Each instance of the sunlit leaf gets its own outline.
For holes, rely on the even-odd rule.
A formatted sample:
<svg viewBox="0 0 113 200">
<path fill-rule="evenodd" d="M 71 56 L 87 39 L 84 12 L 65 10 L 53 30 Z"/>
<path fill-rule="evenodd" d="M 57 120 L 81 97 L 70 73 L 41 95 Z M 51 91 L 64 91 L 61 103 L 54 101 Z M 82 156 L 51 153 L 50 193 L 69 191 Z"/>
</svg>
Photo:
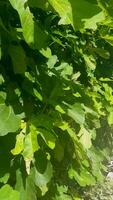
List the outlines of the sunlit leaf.
<svg viewBox="0 0 113 200">
<path fill-rule="evenodd" d="M 97 27 L 97 23 L 103 21 L 105 18 L 104 14 L 98 6 L 99 5 L 92 4 L 92 2 L 89 2 L 85 0 L 76 1 L 70 0 L 61 1 L 59 0 L 48 0 L 49 2 L 58 13 L 60 15 L 61 19 L 59 23 L 60 24 L 71 24 L 75 29 L 79 29 L 85 27 L 85 28 L 96 29 Z"/>
<path fill-rule="evenodd" d="M 68 110 L 68 115 L 79 124 L 82 125 L 80 124 L 84 124 L 85 120 L 85 114 L 83 109 L 80 103 L 75 103 L 74 105 L 70 106 L 70 108 Z"/>
<path fill-rule="evenodd" d="M 25 135 L 21 132 L 20 134 L 16 136 L 16 141 L 15 148 L 11 150 L 11 152 L 13 155 L 17 155 L 21 153 L 23 151 L 24 147 L 24 141 Z"/>
<path fill-rule="evenodd" d="M 30 127 L 30 131 L 25 137 L 24 144 L 24 148 L 23 155 L 25 160 L 31 160 L 33 157 L 34 152 L 38 150 L 39 148 L 37 137 L 37 131 L 34 126 L 31 125 Z"/>
<path fill-rule="evenodd" d="M 55 145 L 56 138 L 54 132 L 49 131 L 45 129 L 38 128 L 37 132 L 38 130 L 38 132 L 42 137 L 47 145 L 52 149 L 54 149 Z"/>
<path fill-rule="evenodd" d="M 87 67 L 92 70 L 95 70 L 96 69 L 96 65 L 95 60 L 92 56 L 84 55 L 84 59 Z"/>
<path fill-rule="evenodd" d="M 92 137 L 90 133 L 91 132 L 88 132 L 83 126 L 80 130 L 79 134 L 80 138 L 80 141 L 81 143 L 85 149 L 89 149 L 92 145 L 91 138 Z"/>
<path fill-rule="evenodd" d="M 4 102 L 1 102 L 0 105 L 0 136 L 3 136 L 9 133 L 10 132 L 14 132 L 18 130 L 19 128 L 21 119 L 16 115 L 15 114 L 12 107 L 11 106 L 7 106 Z"/>
<path fill-rule="evenodd" d="M 20 200 L 20 196 L 19 191 L 18 193 L 15 189 L 14 191 L 13 188 L 12 188 L 8 185 L 4 185 L 0 190 L 0 199 L 3 200 L 7 200 L 5 199 L 10 200 L 16 199 L 14 200 Z"/>
<path fill-rule="evenodd" d="M 38 22 L 37 24 L 35 20 L 34 22 L 34 18 L 33 15 L 30 11 L 29 6 L 25 3 L 27 3 L 27 0 L 18 0 L 18 2 L 15 0 L 9 0 L 14 9 L 17 10 L 17 11 L 19 15 L 22 27 L 23 35 L 25 39 L 25 40 L 29 45 L 34 47 L 35 48 L 42 49 L 40 48 L 45 47 L 45 44 L 47 37 L 44 31 L 42 31 L 38 24 Z"/>
</svg>

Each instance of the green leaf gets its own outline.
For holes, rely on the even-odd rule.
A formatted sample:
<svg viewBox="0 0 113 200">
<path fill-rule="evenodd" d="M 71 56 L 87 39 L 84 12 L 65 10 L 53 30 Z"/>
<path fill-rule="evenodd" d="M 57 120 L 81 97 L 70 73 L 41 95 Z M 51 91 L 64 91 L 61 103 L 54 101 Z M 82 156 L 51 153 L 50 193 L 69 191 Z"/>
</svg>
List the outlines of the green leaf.
<svg viewBox="0 0 113 200">
<path fill-rule="evenodd" d="M 52 118 L 45 114 L 41 114 L 39 115 L 34 116 L 36 115 L 34 115 L 31 119 L 31 123 L 37 128 L 44 127 L 42 128 L 49 130 L 50 132 L 53 128 L 53 120 L 51 119 Z"/>
<path fill-rule="evenodd" d="M 9 48 L 9 53 L 11 57 L 13 64 L 14 72 L 17 73 L 21 73 L 19 74 L 24 73 L 25 73 L 26 69 L 26 56 L 24 51 L 22 47 L 21 46 L 17 46 L 11 45 Z"/>
<path fill-rule="evenodd" d="M 78 92 L 74 93 L 73 92 L 73 96 L 77 97 L 77 98 L 81 97 L 81 94 Z"/>
<path fill-rule="evenodd" d="M 30 7 L 39 8 L 44 9 L 42 10 L 47 10 L 47 9 L 49 5 L 50 4 L 46 1 L 48 0 L 28 0 L 28 2 L 30 6 Z"/>
<path fill-rule="evenodd" d="M 84 108 L 86 114 L 88 114 L 88 113 L 92 115 L 96 118 L 98 118 L 98 114 L 92 109 L 91 108 L 86 106 L 83 104 L 82 103 L 82 107 Z"/>
<path fill-rule="evenodd" d="M 44 195 L 48 190 L 47 184 L 49 183 L 52 177 L 53 173 L 53 171 L 52 166 L 50 162 L 48 162 L 47 167 L 44 173 L 43 174 L 38 172 L 36 168 L 34 167 L 31 171 L 31 175 L 33 178 L 35 185 L 39 187 L 42 192 L 42 195 Z"/>
<path fill-rule="evenodd" d="M 26 200 L 25 195 L 25 190 L 23 180 L 22 174 L 20 169 L 19 168 L 16 172 L 16 183 L 15 188 L 20 194 L 20 199 L 18 200 Z M 34 199 L 33 198 L 33 200 L 34 200 Z"/>
<path fill-rule="evenodd" d="M 95 182 L 95 178 L 92 176 L 93 175 L 89 173 L 85 168 L 81 168 L 81 170 L 80 175 L 76 169 L 70 168 L 68 172 L 70 178 L 73 179 L 73 178 L 77 181 L 79 185 L 83 187 L 89 185 L 94 185 L 96 181 Z"/>
<path fill-rule="evenodd" d="M 40 51 L 42 55 L 49 59 L 52 57 L 52 53 L 50 48 L 48 46 L 47 49 L 41 49 Z"/>
<path fill-rule="evenodd" d="M 6 184 L 8 182 L 10 175 L 9 173 L 6 173 L 4 176 L 0 177 L 0 183 L 2 183 Z"/>
<path fill-rule="evenodd" d="M 31 199 L 33 200 L 37 200 L 37 193 L 35 184 L 33 178 L 30 176 L 27 177 L 25 181 L 25 175 L 23 174 L 22 173 L 20 169 L 19 168 L 16 172 L 16 185 L 15 187 L 18 192 L 19 190 L 20 195 L 20 199 L 18 200 L 31 200 Z M 25 183 L 27 184 L 24 184 Z"/>
<path fill-rule="evenodd" d="M 54 155 L 55 159 L 56 159 L 60 162 L 61 162 L 64 156 L 64 149 L 59 140 L 58 142 L 57 140 L 54 151 Z"/>
<path fill-rule="evenodd" d="M 47 36 L 45 32 L 41 30 L 41 29 L 36 21 L 34 21 L 34 17 L 32 13 L 31 13 L 28 5 L 27 4 L 27 0 L 17 0 L 19 1 L 13 0 L 9 0 L 14 9 L 17 10 L 18 13 L 20 18 L 22 29 L 23 35 L 25 40 L 28 44 L 34 48 L 38 49 L 42 49 L 41 48 L 46 46 L 46 44 Z"/>
<path fill-rule="evenodd" d="M 56 138 L 54 132 L 52 132 L 46 129 L 38 128 L 37 131 L 42 137 L 45 142 L 48 146 L 49 148 L 54 149 L 55 148 L 55 144 Z"/>
<path fill-rule="evenodd" d="M 113 125 L 113 110 L 108 116 L 108 123 L 110 126 Z"/>
<path fill-rule="evenodd" d="M 67 200 L 71 200 L 72 199 L 70 195 L 68 195 L 68 187 L 67 187 L 64 185 L 58 186 L 57 184 L 57 195 L 56 193 L 55 198 L 52 199 L 55 200 L 63 200 L 63 199 Z"/>
<path fill-rule="evenodd" d="M 84 168 L 81 170 L 80 176 L 85 180 L 87 185 L 95 185 L 96 181 L 94 177 Z"/>
<path fill-rule="evenodd" d="M 80 130 L 79 135 L 81 144 L 82 144 L 85 149 L 89 149 L 92 145 L 91 139 L 92 135 L 91 137 L 90 131 L 89 133 L 83 126 Z"/>
<path fill-rule="evenodd" d="M 0 46 L 0 61 L 1 59 L 2 55 L 2 51 Z"/>
<path fill-rule="evenodd" d="M 0 36 L 0 60 L 1 60 L 2 55 L 1 42 L 1 34 Z"/>
<path fill-rule="evenodd" d="M 113 91 L 112 86 L 111 88 L 108 84 L 104 83 L 103 82 L 103 87 L 105 91 L 104 96 L 107 101 L 110 102 L 111 105 L 113 105 Z"/>
<path fill-rule="evenodd" d="M 30 125 L 30 129 L 29 133 L 25 136 L 24 145 L 24 149 L 22 155 L 23 153 L 24 158 L 26 161 L 31 160 L 32 160 L 34 152 L 38 150 L 39 148 L 37 137 L 37 132 L 36 128 L 32 125 Z"/>
<path fill-rule="evenodd" d="M 84 124 L 85 120 L 85 113 L 83 109 L 81 104 L 79 103 L 75 103 L 74 105 L 70 106 L 70 108 L 68 110 L 68 114 L 74 121 L 75 119 L 75 122 L 81 125 Z"/>
<path fill-rule="evenodd" d="M 59 105 L 56 105 L 55 107 L 55 111 L 56 109 L 59 113 L 64 114 L 66 113 L 63 108 Z"/>
<path fill-rule="evenodd" d="M 60 72 L 60 76 L 66 79 L 68 79 L 68 76 L 71 76 L 73 73 L 73 67 L 67 63 L 62 63 L 61 65 L 56 68 L 56 70 Z"/>
<path fill-rule="evenodd" d="M 107 116 L 109 126 L 113 125 L 113 108 L 111 107 L 107 107 L 107 111 L 109 112 L 108 114 L 108 118 Z"/>
<path fill-rule="evenodd" d="M 83 0 L 77 1 L 69 0 L 69 1 L 71 4 L 73 15 L 73 21 L 75 29 L 85 28 L 86 29 L 94 29 L 94 31 L 97 27 L 97 23 L 98 23 L 104 20 L 105 18 L 104 12 L 102 11 L 98 5 L 99 4 L 93 4 L 92 1 Z"/>
<path fill-rule="evenodd" d="M 112 43 L 113 20 L 112 7 L 109 3 L 113 0 L 83 0 L 4 0 L 0 0 L 0 48 L 2 52 L 0 63 L 0 130 L 0 134 L 5 137 L 0 137 L 0 189 L 5 184 L 10 184 L 13 191 L 17 190 L 20 195 L 19 200 L 31 200 L 44 199 L 69 200 L 76 199 L 78 190 L 74 186 L 80 184 L 80 190 L 82 186 L 93 185 L 95 180 L 103 180 L 102 172 L 107 169 L 101 164 L 108 158 L 108 154 L 104 152 L 103 147 L 109 147 L 109 152 L 112 146 L 111 134 L 113 121 L 113 90 L 112 77 L 113 73 L 112 64 L 112 46 L 106 43 L 107 39 Z M 17 127 L 17 118 L 22 120 Z M 7 200 L 11 193 L 10 190 L 5 198 Z M 13 130 L 14 134 L 5 135 Z M 14 195 L 10 200 L 16 199 Z M 105 39 L 106 35 L 110 37 Z"/>
<path fill-rule="evenodd" d="M 36 128 L 32 125 L 30 125 L 29 129 L 29 133 L 26 134 L 24 141 L 24 148 L 22 154 L 24 158 L 26 167 L 26 170 L 27 174 L 30 174 L 30 166 L 32 159 L 33 161 L 34 154 L 37 150 L 38 152 L 39 147 L 37 137 L 37 132 Z"/>
<path fill-rule="evenodd" d="M 84 54 L 83 56 L 87 67 L 92 70 L 95 70 L 96 68 L 96 64 L 95 59 L 91 56 L 86 55 Z"/>
<path fill-rule="evenodd" d="M 105 18 L 104 13 L 99 7 L 97 4 L 92 4 L 92 2 L 89 2 L 85 0 L 76 1 L 70 0 L 48 0 L 52 7 L 56 10 L 61 18 L 59 24 L 70 24 L 76 29 L 85 28 L 96 29 L 97 27 L 97 23 L 103 21 Z"/>
<path fill-rule="evenodd" d="M 68 0 L 63 1 L 65 0 L 48 0 L 49 2 L 52 6 L 59 14 L 61 18 L 60 22 L 58 23 L 61 24 L 72 24 L 73 26 L 73 21 L 72 10 L 71 6 Z"/>
<path fill-rule="evenodd" d="M 40 99 L 38 100 L 43 101 L 43 97 L 42 96 L 38 91 L 37 89 L 33 88 L 33 92 L 37 99 Z"/>
<path fill-rule="evenodd" d="M 43 174 L 45 172 L 47 165 L 48 159 L 50 159 L 50 154 L 48 153 L 46 154 L 41 148 L 36 152 L 35 152 L 34 156 L 34 160 L 35 166 L 40 173 Z"/>
<path fill-rule="evenodd" d="M 0 105 L 0 136 L 3 136 L 9 133 L 10 132 L 14 132 L 18 130 L 20 125 L 21 119 L 16 115 L 15 114 L 12 107 L 11 106 L 7 106 L 4 102 L 1 102 Z"/>
<path fill-rule="evenodd" d="M 109 59 L 110 55 L 111 54 L 107 51 L 101 48 L 93 48 L 90 50 L 92 50 L 100 56 L 105 59 Z"/>
<path fill-rule="evenodd" d="M 24 200 L 32 200 L 30 199 L 34 200 L 37 200 L 37 194 L 38 194 L 36 186 L 34 181 L 34 177 L 29 175 L 26 180 L 26 184 L 25 195 L 25 199 L 21 199 Z"/>
<path fill-rule="evenodd" d="M 101 37 L 104 39 L 105 39 L 106 43 L 107 41 L 112 47 L 113 45 L 113 36 L 111 35 L 106 35 Z"/>
<path fill-rule="evenodd" d="M 82 187 L 87 185 L 85 179 L 80 176 L 77 171 L 72 168 L 70 168 L 68 172 L 70 178 L 73 179 L 73 178 L 77 181 L 80 186 L 82 186 Z"/>
<path fill-rule="evenodd" d="M 25 136 L 22 132 L 16 136 L 16 141 L 15 148 L 11 150 L 11 152 L 13 155 L 17 155 L 21 153 L 23 151 L 24 147 L 24 140 Z"/>
<path fill-rule="evenodd" d="M 17 10 L 18 14 L 19 13 L 20 18 L 23 31 L 23 34 L 26 42 L 31 45 L 32 44 L 34 43 L 34 26 L 33 15 L 32 15 L 28 6 L 27 5 L 25 9 L 25 2 L 26 4 L 27 0 L 18 0 L 18 2 L 15 0 L 9 0 L 14 9 Z"/>
<path fill-rule="evenodd" d="M 46 166 L 44 166 L 45 164 L 44 159 L 42 159 L 42 154 L 40 152 L 42 151 L 38 151 L 39 154 L 34 155 L 36 156 L 35 158 L 38 159 L 38 164 L 37 161 L 34 159 L 35 161 L 34 162 L 35 166 L 31 168 L 30 174 L 28 175 L 26 179 L 25 178 L 25 174 L 22 174 L 21 170 L 19 168 L 16 172 L 16 188 L 20 193 L 20 200 L 29 200 L 34 199 L 32 200 L 37 200 L 39 194 L 40 194 L 39 187 L 43 196 L 47 191 L 48 189 L 47 183 L 48 184 L 52 177 L 53 171 L 51 163 L 48 160 L 48 165 L 46 162 Z M 39 165 L 43 166 L 44 170 L 43 173 L 41 173 L 38 171 Z M 26 181 L 26 183 L 24 186 L 24 181 Z M 43 156 L 46 157 L 46 155 Z M 41 164 L 39 163 L 42 162 Z M 37 188 L 38 186 L 39 188 Z"/>
<path fill-rule="evenodd" d="M 50 57 L 47 63 L 49 69 L 52 69 L 55 65 L 57 63 L 58 59 L 56 55 L 54 55 Z"/>
<path fill-rule="evenodd" d="M 8 185 L 7 184 L 3 186 L 0 190 L 0 199 L 3 200 L 7 200 L 5 199 L 10 200 L 16 199 L 14 200 L 20 200 L 20 195 L 18 191 L 14 190 Z"/>
</svg>

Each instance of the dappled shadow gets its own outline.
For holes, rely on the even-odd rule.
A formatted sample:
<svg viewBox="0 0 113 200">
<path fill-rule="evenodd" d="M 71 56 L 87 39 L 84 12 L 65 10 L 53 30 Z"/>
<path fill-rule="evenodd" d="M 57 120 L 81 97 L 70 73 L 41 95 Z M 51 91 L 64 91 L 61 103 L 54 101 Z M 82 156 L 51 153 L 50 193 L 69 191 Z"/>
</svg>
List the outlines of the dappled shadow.
<svg viewBox="0 0 113 200">
<path fill-rule="evenodd" d="M 101 10 L 97 5 L 96 5 L 94 0 L 92 1 L 79 0 L 77 1 L 69 0 L 69 1 L 71 4 L 73 16 L 73 22 L 75 29 L 79 29 L 84 27 L 84 20 L 89 19 L 98 14 Z M 94 22 L 92 23 L 95 23 L 95 19 Z"/>
</svg>

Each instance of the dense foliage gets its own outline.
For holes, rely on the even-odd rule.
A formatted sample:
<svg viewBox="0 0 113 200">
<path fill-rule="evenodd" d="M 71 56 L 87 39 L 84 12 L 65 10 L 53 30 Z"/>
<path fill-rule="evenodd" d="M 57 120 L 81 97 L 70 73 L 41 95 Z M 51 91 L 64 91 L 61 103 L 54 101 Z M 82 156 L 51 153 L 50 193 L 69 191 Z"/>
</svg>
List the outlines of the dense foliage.
<svg viewBox="0 0 113 200">
<path fill-rule="evenodd" d="M 103 181 L 103 174 L 106 170 L 104 163 L 109 157 L 109 150 L 112 146 L 113 102 L 113 0 L 9 0 L 0 0 L 0 188 L 0 200 L 35 200 L 39 199 L 44 200 L 79 200 L 77 188 L 93 185 L 98 181 Z"/>
<path fill-rule="evenodd" d="M 88 199 L 93 200 L 112 200 L 113 198 L 113 188 L 112 190 L 113 186 L 113 180 L 107 179 L 103 182 L 105 183 L 100 184 L 98 183 L 95 187 L 94 185 L 91 189 L 90 187 L 90 191 L 88 188 L 88 191 L 84 192 L 85 193 L 83 198 L 86 200 Z"/>
</svg>

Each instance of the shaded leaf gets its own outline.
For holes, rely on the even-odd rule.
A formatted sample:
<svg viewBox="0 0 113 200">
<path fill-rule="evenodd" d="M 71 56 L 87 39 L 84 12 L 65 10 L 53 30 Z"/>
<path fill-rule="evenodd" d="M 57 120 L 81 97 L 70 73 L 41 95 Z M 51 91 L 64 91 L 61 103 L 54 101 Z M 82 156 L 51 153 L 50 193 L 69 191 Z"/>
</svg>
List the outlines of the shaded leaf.
<svg viewBox="0 0 113 200">
<path fill-rule="evenodd" d="M 26 56 L 24 51 L 22 47 L 21 46 L 17 46 L 11 45 L 9 48 L 9 53 L 11 57 L 13 64 L 14 72 L 17 73 L 21 73 L 19 74 L 24 73 L 25 73 L 26 69 Z"/>
<path fill-rule="evenodd" d="M 90 49 L 92 50 L 100 56 L 105 59 L 109 59 L 110 55 L 110 54 L 107 50 L 100 48 L 92 48 L 94 49 Z"/>
<path fill-rule="evenodd" d="M 25 181 L 25 178 L 22 173 L 20 169 L 19 168 L 16 172 L 16 185 L 15 187 L 18 192 L 19 190 L 20 195 L 20 199 L 18 200 L 32 200 L 30 199 L 35 200 L 37 200 L 37 193 L 35 184 L 32 178 L 33 177 L 28 176 Z M 26 181 L 26 185 L 25 183 Z"/>
<path fill-rule="evenodd" d="M 54 153 L 55 158 L 60 162 L 61 162 L 64 156 L 64 149 L 60 142 L 58 141 L 57 141 L 55 146 Z"/>
<path fill-rule="evenodd" d="M 37 186 L 41 189 L 42 193 L 43 196 L 48 190 L 47 183 L 49 183 L 52 177 L 53 173 L 53 171 L 52 166 L 50 162 L 48 162 L 47 167 L 44 173 L 43 174 L 39 173 L 35 167 L 33 168 L 31 172 L 31 176 L 33 177 L 36 187 Z"/>
<path fill-rule="evenodd" d="M 46 1 L 48 0 L 30 0 L 28 1 L 30 6 L 30 7 L 39 8 L 44 9 L 42 10 L 47 10 L 47 9 L 49 5 L 50 4 Z"/>
</svg>

